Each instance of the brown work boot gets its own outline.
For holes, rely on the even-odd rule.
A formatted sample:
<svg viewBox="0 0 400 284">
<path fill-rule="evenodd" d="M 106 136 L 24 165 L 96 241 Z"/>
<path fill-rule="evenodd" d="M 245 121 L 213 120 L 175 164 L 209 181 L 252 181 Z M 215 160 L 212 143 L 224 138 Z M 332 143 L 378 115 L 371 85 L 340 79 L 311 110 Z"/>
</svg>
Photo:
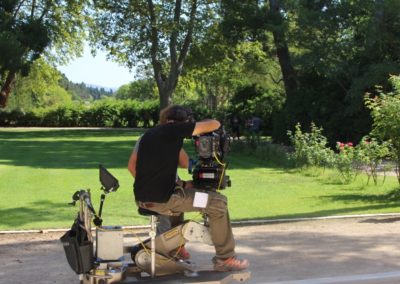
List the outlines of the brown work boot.
<svg viewBox="0 0 400 284">
<path fill-rule="evenodd" d="M 214 270 L 219 271 L 225 272 L 226 271 L 238 271 L 246 269 L 249 267 L 249 261 L 246 259 L 239 259 L 235 256 L 225 259 L 221 259 L 214 257 L 213 260 L 214 266 Z"/>
</svg>

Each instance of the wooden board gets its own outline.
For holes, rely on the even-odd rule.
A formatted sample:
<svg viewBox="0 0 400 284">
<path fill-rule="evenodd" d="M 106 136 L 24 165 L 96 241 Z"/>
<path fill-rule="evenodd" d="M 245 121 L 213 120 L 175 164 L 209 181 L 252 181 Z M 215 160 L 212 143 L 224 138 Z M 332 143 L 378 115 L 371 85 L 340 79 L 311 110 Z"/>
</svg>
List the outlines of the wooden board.
<svg viewBox="0 0 400 284">
<path fill-rule="evenodd" d="M 143 283 L 147 282 L 150 283 L 163 283 L 167 284 L 171 283 L 189 283 L 193 284 L 197 283 L 208 284 L 222 284 L 240 282 L 244 282 L 250 279 L 251 275 L 250 271 L 245 270 L 245 271 L 226 272 L 208 271 L 199 271 L 196 276 L 189 276 L 176 274 L 167 276 L 160 276 L 153 278 L 147 275 L 142 276 L 138 275 L 136 277 L 130 276 L 120 283 L 126 284 Z"/>
</svg>

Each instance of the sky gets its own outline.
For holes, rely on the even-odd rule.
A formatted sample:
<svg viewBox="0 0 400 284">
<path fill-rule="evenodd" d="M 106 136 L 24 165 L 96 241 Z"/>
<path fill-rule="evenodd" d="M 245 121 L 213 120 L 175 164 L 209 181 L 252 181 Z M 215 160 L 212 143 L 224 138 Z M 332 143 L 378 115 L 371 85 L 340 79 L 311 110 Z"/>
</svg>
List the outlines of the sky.
<svg viewBox="0 0 400 284">
<path fill-rule="evenodd" d="M 67 65 L 58 67 L 59 70 L 66 75 L 69 80 L 75 83 L 81 83 L 83 82 L 89 85 L 93 85 L 101 87 L 116 89 L 123 85 L 128 83 L 134 80 L 134 74 L 130 72 L 128 68 L 120 66 L 118 63 L 106 60 L 106 54 L 99 49 L 95 58 L 90 54 L 90 48 L 86 45 L 83 56 L 72 61 Z"/>
</svg>

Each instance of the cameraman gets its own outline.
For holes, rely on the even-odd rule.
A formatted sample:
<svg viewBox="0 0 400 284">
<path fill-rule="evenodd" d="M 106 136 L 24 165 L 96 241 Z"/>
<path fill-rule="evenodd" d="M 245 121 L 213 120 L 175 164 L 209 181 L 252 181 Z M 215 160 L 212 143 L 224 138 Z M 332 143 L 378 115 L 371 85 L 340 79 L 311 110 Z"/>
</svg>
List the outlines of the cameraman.
<svg viewBox="0 0 400 284">
<path fill-rule="evenodd" d="M 183 223 L 184 221 L 184 214 L 182 213 L 177 216 L 173 216 L 159 215 L 159 223 L 157 227 L 157 235 L 161 234 Z M 137 155 L 141 138 L 141 136 L 136 143 L 129 160 L 128 165 L 128 170 L 134 178 L 136 175 L 136 167 Z M 186 152 L 182 147 L 179 153 L 178 166 L 182 168 L 189 168 L 189 157 Z M 190 253 L 186 250 L 184 246 L 182 246 L 175 250 L 170 253 L 171 256 L 176 256 L 181 259 L 185 260 L 190 259 Z M 173 106 L 163 109 L 160 113 L 160 119 L 159 124 L 163 124 L 167 123 L 167 115 L 169 115 L 169 109 Z M 176 185 L 183 186 L 188 188 L 192 187 L 192 182 L 185 182 L 180 179 L 178 175 L 176 175 Z M 179 122 L 184 122 L 187 117 L 186 117 L 181 121 L 179 121 L 179 116 L 176 121 Z"/>
<path fill-rule="evenodd" d="M 216 192 L 208 191 L 208 201 L 205 208 L 198 208 L 193 206 L 196 189 L 175 185 L 176 175 L 180 152 L 182 148 L 184 139 L 192 136 L 214 131 L 220 127 L 220 123 L 216 120 L 209 120 L 198 122 L 190 122 L 185 108 L 177 105 L 169 108 L 166 114 L 167 122 L 145 132 L 141 139 L 137 156 L 134 188 L 135 200 L 140 207 L 165 215 L 176 216 L 184 212 L 199 212 L 206 213 L 209 219 L 210 233 L 215 247 L 216 255 L 213 259 L 215 271 L 230 271 L 246 269 L 249 265 L 249 261 L 236 258 L 235 253 L 235 243 L 230 222 L 226 197 Z"/>
</svg>

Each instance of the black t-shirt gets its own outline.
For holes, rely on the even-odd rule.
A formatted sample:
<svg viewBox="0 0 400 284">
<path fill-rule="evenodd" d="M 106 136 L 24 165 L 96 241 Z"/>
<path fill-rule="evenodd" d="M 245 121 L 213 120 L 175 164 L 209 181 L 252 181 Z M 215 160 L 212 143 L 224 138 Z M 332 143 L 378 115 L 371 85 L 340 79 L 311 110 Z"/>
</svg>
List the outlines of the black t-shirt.
<svg viewBox="0 0 400 284">
<path fill-rule="evenodd" d="M 167 202 L 174 190 L 179 157 L 179 153 L 182 147 L 184 138 L 189 138 L 192 134 L 196 123 L 188 122 L 184 123 L 169 123 L 158 126 L 147 131 L 142 137 L 140 141 L 136 165 L 136 175 L 134 185 L 134 192 L 136 201 L 149 202 Z"/>
</svg>

